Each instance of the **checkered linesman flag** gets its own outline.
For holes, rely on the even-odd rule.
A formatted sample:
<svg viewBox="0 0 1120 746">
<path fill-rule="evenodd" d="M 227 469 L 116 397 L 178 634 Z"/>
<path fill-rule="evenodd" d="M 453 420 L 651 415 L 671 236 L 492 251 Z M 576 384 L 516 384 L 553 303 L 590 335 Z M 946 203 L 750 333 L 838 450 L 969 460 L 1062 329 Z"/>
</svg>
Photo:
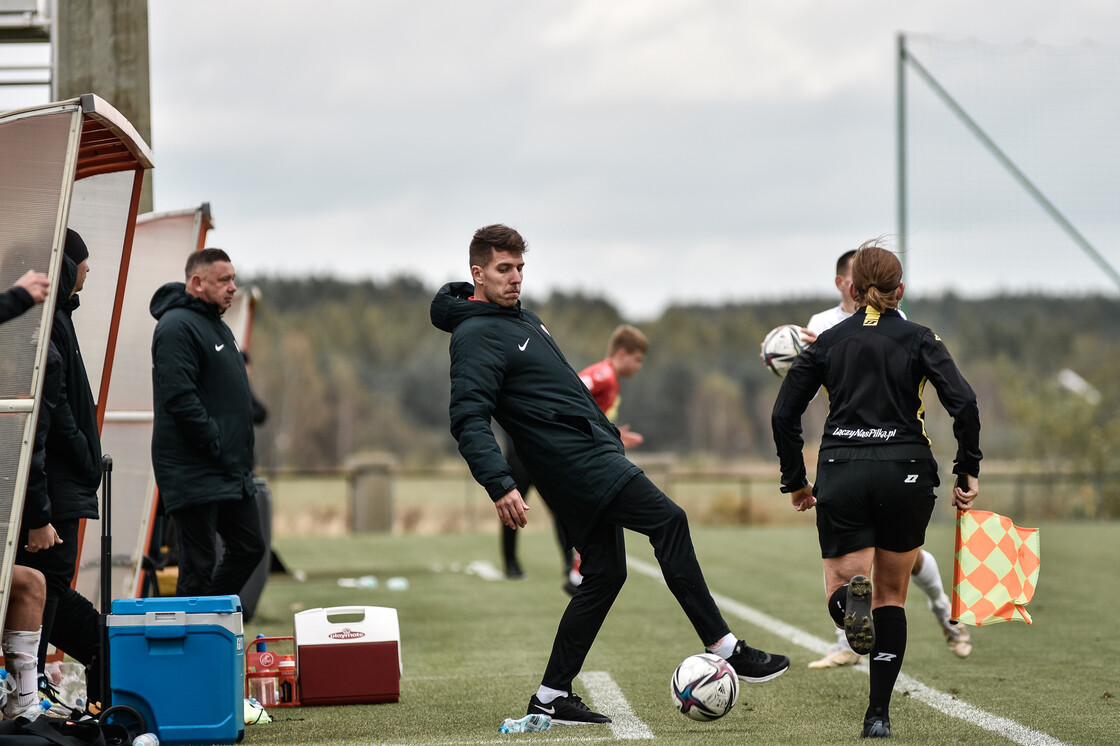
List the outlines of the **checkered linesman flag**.
<svg viewBox="0 0 1120 746">
<path fill-rule="evenodd" d="M 1009 518 L 989 511 L 958 511 L 951 614 L 953 619 L 974 626 L 988 625 L 1005 621 L 1018 620 L 1031 624 L 1032 620 L 1025 608 L 1032 598 L 1038 581 L 1040 562 L 1039 536 L 1037 528 L 1022 528 L 1015 526 Z"/>
</svg>

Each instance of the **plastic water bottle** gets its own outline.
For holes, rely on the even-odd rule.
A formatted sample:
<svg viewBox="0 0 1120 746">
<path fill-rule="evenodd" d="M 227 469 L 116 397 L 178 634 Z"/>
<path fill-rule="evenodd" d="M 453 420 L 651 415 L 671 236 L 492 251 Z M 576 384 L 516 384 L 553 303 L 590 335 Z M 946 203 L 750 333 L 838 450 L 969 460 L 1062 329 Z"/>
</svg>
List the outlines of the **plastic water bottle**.
<svg viewBox="0 0 1120 746">
<path fill-rule="evenodd" d="M 37 704 L 33 706 L 29 706 L 29 709 L 21 712 L 20 716 L 27 718 L 29 720 L 34 720 L 48 711 L 51 707 L 51 703 L 46 700 L 39 700 Z"/>
<path fill-rule="evenodd" d="M 551 725 L 551 718 L 547 715 L 538 713 L 527 715 L 519 719 L 506 718 L 502 723 L 499 729 L 499 733 L 526 732 L 538 732 L 550 729 Z"/>
<path fill-rule="evenodd" d="M 159 746 L 159 739 L 155 734 L 148 732 L 150 733 L 144 733 L 136 737 L 132 742 L 133 746 Z"/>
<path fill-rule="evenodd" d="M 8 696 L 16 694 L 15 687 L 16 685 L 14 677 L 10 677 L 6 669 L 0 668 L 0 709 L 5 705 Z"/>
<path fill-rule="evenodd" d="M 401 591 L 408 590 L 409 586 L 409 581 L 404 577 L 391 577 L 386 582 L 386 589 L 394 591 Z"/>
</svg>

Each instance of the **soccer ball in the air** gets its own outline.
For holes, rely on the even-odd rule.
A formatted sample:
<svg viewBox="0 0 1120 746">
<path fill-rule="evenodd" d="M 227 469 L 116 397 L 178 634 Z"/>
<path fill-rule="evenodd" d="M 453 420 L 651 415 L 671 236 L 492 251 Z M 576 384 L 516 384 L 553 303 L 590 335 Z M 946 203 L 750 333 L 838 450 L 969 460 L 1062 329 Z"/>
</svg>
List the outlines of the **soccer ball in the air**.
<svg viewBox="0 0 1120 746">
<path fill-rule="evenodd" d="M 783 377 L 797 355 L 807 347 L 801 338 L 801 327 L 791 324 L 777 327 L 769 332 L 762 343 L 760 355 L 765 365 L 779 377 Z"/>
<path fill-rule="evenodd" d="M 675 670 L 670 683 L 670 692 L 673 705 L 679 711 L 693 720 L 708 721 L 717 719 L 727 714 L 737 701 L 739 683 L 736 672 L 724 659 L 709 653 L 688 656 Z"/>
</svg>

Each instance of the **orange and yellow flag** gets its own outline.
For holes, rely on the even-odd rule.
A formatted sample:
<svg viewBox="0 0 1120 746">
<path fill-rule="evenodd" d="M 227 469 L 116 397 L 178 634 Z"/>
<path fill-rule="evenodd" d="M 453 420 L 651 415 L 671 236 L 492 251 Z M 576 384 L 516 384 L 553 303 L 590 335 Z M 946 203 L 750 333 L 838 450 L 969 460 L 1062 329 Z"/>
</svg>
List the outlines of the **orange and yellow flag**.
<svg viewBox="0 0 1120 746">
<path fill-rule="evenodd" d="M 958 511 L 951 614 L 952 619 L 974 626 L 1017 620 L 1032 624 L 1032 619 L 1024 608 L 1033 596 L 1039 574 L 1040 561 L 1038 528 L 1017 528 L 1009 518 L 992 512 L 975 510 Z"/>
</svg>

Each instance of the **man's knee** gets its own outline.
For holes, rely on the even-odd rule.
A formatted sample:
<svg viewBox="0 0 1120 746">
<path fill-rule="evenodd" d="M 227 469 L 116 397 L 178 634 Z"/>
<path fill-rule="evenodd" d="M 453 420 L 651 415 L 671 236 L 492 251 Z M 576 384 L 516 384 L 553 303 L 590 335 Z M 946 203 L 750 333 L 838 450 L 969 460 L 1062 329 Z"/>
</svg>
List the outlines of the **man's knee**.
<svg viewBox="0 0 1120 746">
<path fill-rule="evenodd" d="M 14 565 L 11 583 L 12 595 L 36 601 L 41 607 L 46 597 L 46 582 L 43 574 L 36 569 L 20 565 Z"/>
<path fill-rule="evenodd" d="M 627 570 L 624 562 L 592 568 L 585 564 L 580 565 L 585 582 L 593 578 L 592 582 L 601 588 L 616 594 L 621 590 L 627 578 Z"/>
</svg>

